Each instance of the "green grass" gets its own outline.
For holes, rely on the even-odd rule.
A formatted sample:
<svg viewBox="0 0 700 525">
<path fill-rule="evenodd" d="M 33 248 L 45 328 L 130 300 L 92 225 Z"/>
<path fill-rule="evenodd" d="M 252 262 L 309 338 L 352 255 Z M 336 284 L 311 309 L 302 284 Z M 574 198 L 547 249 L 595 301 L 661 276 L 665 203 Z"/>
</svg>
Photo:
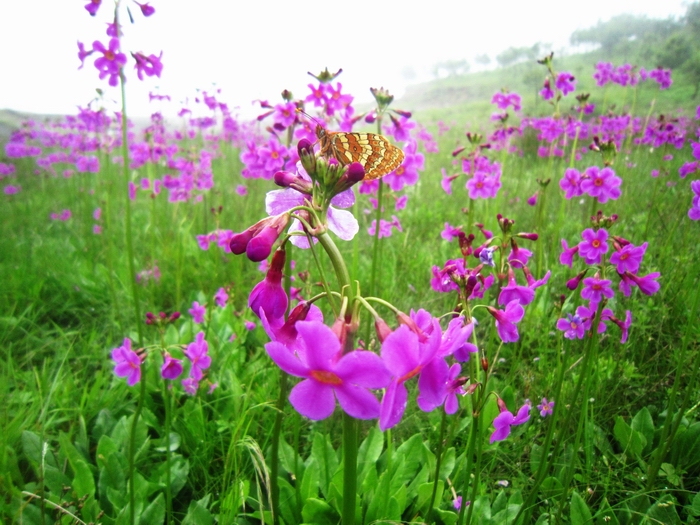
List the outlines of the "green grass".
<svg viewBox="0 0 700 525">
<path fill-rule="evenodd" d="M 5 197 L 0 210 L 0 317 L 2 453 L 0 467 L 3 520 L 26 523 L 72 522 L 53 509 L 57 504 L 89 521 L 125 523 L 127 438 L 139 391 L 113 375 L 109 351 L 136 334 L 126 257 L 120 168 L 103 159 L 101 173 L 65 178 L 34 174 L 31 159 L 16 163 L 21 194 Z M 634 319 L 629 341 L 621 346 L 617 326 L 609 325 L 596 351 L 579 450 L 573 450 L 578 415 L 554 434 L 560 452 L 535 501 L 533 522 L 544 523 L 558 505 L 557 481 L 566 478 L 561 471 L 574 452 L 579 459 L 563 518 L 568 523 L 584 523 L 588 511 L 600 522 L 611 507 L 619 523 L 695 523 L 699 505 L 700 442 L 696 412 L 697 382 L 690 384 L 697 362 L 699 328 L 691 312 L 700 273 L 697 225 L 686 218 L 692 198 L 688 180 L 677 179 L 677 168 L 691 157 L 688 146 L 664 164 L 662 151 L 634 147 L 628 162 L 619 154 L 615 167 L 623 181 L 621 199 L 600 206 L 604 213 L 620 215 L 611 232 L 635 243 L 650 242 L 641 273 L 661 272 L 661 292 L 649 298 L 635 290 L 630 299 L 617 293 L 612 305 L 617 316 L 629 308 Z M 141 287 L 142 311 L 182 311 L 183 319 L 163 332 L 162 341 L 175 352 L 198 332 L 186 312 L 194 300 L 206 303 L 210 313 L 205 330 L 214 363 L 209 375 L 219 388 L 190 397 L 175 385 L 172 460 L 174 521 L 190 523 L 259 523 L 270 518 L 265 477 L 269 461 L 279 373 L 262 348 L 268 339 L 260 327 L 247 332 L 243 321 L 256 319 L 246 308 L 249 289 L 262 278 L 255 264 L 214 247 L 204 252 L 194 238 L 219 227 L 239 232 L 264 216 L 264 193 L 274 188 L 271 181 L 242 179 L 238 150 L 221 142 L 221 156 L 214 159 L 215 188 L 200 202 L 169 204 L 164 193 L 153 201 L 140 191 L 133 207 L 136 269 L 149 268 L 156 260 L 163 278 Z M 558 362 L 565 356 L 567 364 L 558 405 L 562 411 L 582 372 L 583 341 L 565 341 L 555 327 L 561 293 L 567 295 L 565 312 L 581 301 L 564 286 L 576 272 L 558 264 L 561 238 L 576 244 L 592 210 L 589 198 L 564 202 L 558 183 L 568 163 L 539 158 L 529 151 L 507 157 L 502 188 L 496 200 L 475 202 L 473 217 L 497 233 L 496 212 L 516 220 L 514 231 L 537 230 L 536 210 L 524 201 L 538 189 L 536 178 L 551 178 L 537 245 L 520 245 L 542 252 L 542 266 L 531 265 L 539 278 L 549 268 L 553 276 L 526 311 L 517 343 L 500 346 L 486 310 L 477 310 L 479 339 L 494 370 L 488 386 L 514 410 L 527 397 L 535 404 L 553 391 Z M 428 154 L 420 182 L 406 190 L 410 204 L 398 214 L 404 230 L 383 241 L 379 294 L 405 312 L 423 307 L 438 316 L 454 309 L 457 298 L 430 290 L 431 267 L 460 256 L 458 247 L 440 239 L 444 223 L 468 225 L 462 208 L 470 206 L 463 179 L 456 180 L 450 197 L 440 188 L 441 167 L 453 172 L 451 150 L 464 140 L 461 129 L 489 129 L 492 108 L 482 100 L 500 86 L 502 75 L 482 73 L 468 95 L 483 101 L 413 114 L 418 122 L 457 121 L 457 126 L 440 139 L 440 154 Z M 338 518 L 332 475 L 341 441 L 341 413 L 317 424 L 302 418 L 287 405 L 282 423 L 282 494 L 285 523 Z M 402 422 L 392 432 L 393 450 L 405 476 L 389 480 L 385 437 L 377 438 L 376 421 L 361 424 L 360 441 L 369 435 L 382 441 L 358 488 L 363 512 L 380 516 L 403 489 L 417 493 L 401 517 L 415 523 L 425 509 L 417 503 L 420 486 L 432 479 L 441 416 L 438 410 L 428 415 L 415 409 L 415 383 L 409 389 L 409 407 Z M 531 422 L 500 444 L 482 444 L 480 499 L 472 503 L 481 523 L 507 523 L 500 518 L 486 522 L 486 508 L 494 515 L 508 497 L 515 509 L 529 494 L 548 424 L 533 410 Z M 162 523 L 165 451 L 170 440 L 164 433 L 164 399 L 154 360 L 148 364 L 144 408 L 137 430 L 137 464 L 144 516 Z M 657 482 L 650 489 L 645 480 L 674 383 L 686 412 Z M 460 491 L 471 421 L 465 412 L 449 421 L 453 430 L 442 475 Z M 657 110 L 688 109 L 687 88 L 679 79 L 667 93 L 645 85 L 639 89 L 635 110 L 644 117 L 654 97 Z M 370 215 L 359 213 L 359 281 L 367 289 L 371 262 Z M 320 276 L 309 253 L 294 249 L 295 273 L 308 269 L 311 277 L 302 285 L 305 298 L 318 293 Z M 591 64 L 570 56 L 557 67 L 571 70 L 588 90 Z M 464 87 L 452 78 L 436 85 L 430 97 L 440 99 Z M 448 486 L 439 502 L 442 523 L 450 523 L 452 495 Z M 611 88 L 606 99 L 619 107 L 630 104 L 631 93 Z M 228 285 L 232 299 L 226 309 L 215 308 L 212 294 Z M 663 164 L 671 171 L 656 189 L 649 173 Z M 92 211 L 101 206 L 103 235 L 92 235 Z M 66 223 L 48 220 L 50 212 L 71 208 L 74 217 Z M 162 335 L 148 329 L 145 344 L 157 354 Z M 497 408 L 490 402 L 484 430 L 487 439 Z M 78 487 L 93 495 L 82 508 L 77 505 Z M 632 423 L 646 408 L 654 426 Z M 353 242 L 339 245 L 349 264 L 353 257 Z M 591 154 L 575 165 L 580 168 L 601 162 Z M 245 181 L 250 195 L 241 198 L 233 189 Z M 542 102 L 535 110 L 524 96 L 525 111 L 547 112 Z M 144 167 L 133 174 L 135 182 L 148 175 Z M 162 176 L 168 169 L 156 165 L 153 175 Z M 299 481 L 301 471 L 308 472 L 307 485 Z M 370 207 L 363 195 L 358 210 Z M 393 327 L 389 310 L 380 310 Z M 326 260 L 325 275 L 334 275 Z"/>
</svg>

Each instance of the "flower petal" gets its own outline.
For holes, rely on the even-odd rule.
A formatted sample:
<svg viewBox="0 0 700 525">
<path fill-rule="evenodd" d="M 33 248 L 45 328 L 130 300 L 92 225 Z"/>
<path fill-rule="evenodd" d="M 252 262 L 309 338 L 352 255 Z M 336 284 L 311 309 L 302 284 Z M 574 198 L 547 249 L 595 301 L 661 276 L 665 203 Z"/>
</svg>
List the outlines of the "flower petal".
<svg viewBox="0 0 700 525">
<path fill-rule="evenodd" d="M 329 386 L 318 382 L 312 379 L 306 379 L 294 387 L 290 393 L 289 400 L 292 405 L 300 414 L 313 420 L 321 420 L 330 416 L 333 412 L 335 408 L 335 399 L 333 393 L 333 389 Z"/>
<path fill-rule="evenodd" d="M 328 212 L 328 223 L 329 229 L 337 235 L 341 239 L 347 241 L 352 240 L 359 230 L 359 226 L 358 222 L 350 212 L 329 207 Z"/>
<path fill-rule="evenodd" d="M 265 203 L 266 212 L 270 215 L 278 215 L 287 211 L 293 207 L 303 204 L 304 198 L 303 194 L 288 187 L 287 189 L 273 190 L 266 194 Z"/>
<path fill-rule="evenodd" d="M 335 369 L 336 359 L 341 349 L 339 340 L 330 328 L 320 322 L 314 321 L 299 321 L 295 326 L 304 343 L 305 349 L 303 357 L 310 370 L 321 370 L 332 371 Z"/>
<path fill-rule="evenodd" d="M 342 409 L 349 415 L 358 419 L 373 419 L 379 417 L 380 411 L 380 403 L 373 394 L 366 389 L 347 383 L 334 388 L 335 394 Z"/>
<path fill-rule="evenodd" d="M 407 401 L 407 391 L 404 384 L 393 381 L 387 389 L 381 403 L 380 414 L 380 430 L 384 431 L 394 426 L 400 421 L 405 409 Z"/>
<path fill-rule="evenodd" d="M 381 358 L 372 352 L 356 350 L 348 353 L 341 358 L 333 371 L 345 382 L 362 387 L 369 388 L 384 388 L 388 386 L 391 381 L 391 375 Z"/>
<path fill-rule="evenodd" d="M 419 350 L 418 337 L 406 325 L 402 325 L 390 335 L 389 335 L 382 345 L 381 352 L 381 357 L 389 371 L 395 376 L 399 377 L 403 376 L 414 369 L 419 365 L 419 359 L 418 354 Z"/>
<path fill-rule="evenodd" d="M 309 369 L 285 346 L 283 344 L 276 341 L 265 344 L 265 349 L 275 363 L 284 371 L 289 374 L 299 377 L 308 377 Z"/>
</svg>

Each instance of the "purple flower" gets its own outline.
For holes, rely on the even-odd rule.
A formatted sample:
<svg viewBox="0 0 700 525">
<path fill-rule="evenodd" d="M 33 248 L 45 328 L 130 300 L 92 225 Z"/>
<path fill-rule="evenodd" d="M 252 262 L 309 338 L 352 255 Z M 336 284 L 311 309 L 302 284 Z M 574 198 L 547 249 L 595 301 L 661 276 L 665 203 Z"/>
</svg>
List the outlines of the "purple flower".
<svg viewBox="0 0 700 525">
<path fill-rule="evenodd" d="M 545 418 L 548 415 L 552 415 L 555 402 L 553 401 L 548 401 L 546 397 L 543 397 L 541 403 L 537 407 L 540 411 L 541 418 Z"/>
<path fill-rule="evenodd" d="M 192 307 L 189 311 L 193 318 L 193 322 L 196 324 L 200 324 L 204 322 L 204 316 L 206 312 L 206 309 L 204 305 L 200 305 L 197 301 L 192 302 Z"/>
<path fill-rule="evenodd" d="M 554 97 L 554 93 L 551 87 L 550 83 L 550 79 L 547 77 L 544 82 L 543 89 L 539 92 L 541 96 L 542 96 L 544 100 L 550 100 Z"/>
<path fill-rule="evenodd" d="M 687 162 L 682 165 L 679 169 L 679 177 L 684 178 L 689 174 L 696 173 L 699 164 L 697 160 L 693 162 Z"/>
<path fill-rule="evenodd" d="M 205 333 L 200 331 L 197 335 L 195 341 L 189 344 L 185 352 L 185 356 L 192 362 L 190 373 L 190 377 L 194 378 L 197 382 L 202 379 L 204 370 L 210 367 L 211 363 L 211 358 L 208 354 L 208 344 L 204 338 Z"/>
<path fill-rule="evenodd" d="M 585 329 L 584 322 L 579 315 L 575 315 L 567 314 L 567 318 L 560 318 L 557 322 L 556 326 L 558 330 L 564 331 L 564 337 L 568 339 L 581 339 L 584 337 Z"/>
<path fill-rule="evenodd" d="M 247 321 L 249 320 L 245 321 L 244 326 L 246 330 L 251 331 L 255 329 L 256 328 L 256 324 L 252 321 Z"/>
<path fill-rule="evenodd" d="M 123 345 L 113 350 L 111 355 L 112 359 L 115 363 L 114 372 L 118 377 L 128 377 L 127 382 L 129 386 L 133 386 L 141 380 L 141 359 L 131 348 L 132 344 L 130 338 L 124 338 Z"/>
<path fill-rule="evenodd" d="M 449 223 L 445 222 L 443 231 L 441 233 L 441 237 L 446 241 L 450 242 L 461 233 L 461 226 L 457 226 L 455 227 L 450 225 Z"/>
<path fill-rule="evenodd" d="M 561 242 L 563 250 L 562 254 L 560 256 L 560 263 L 563 265 L 569 266 L 569 268 L 572 268 L 573 255 L 579 252 L 579 246 L 578 244 L 569 249 L 566 239 L 562 239 Z"/>
<path fill-rule="evenodd" d="M 524 309 L 517 299 L 509 302 L 503 311 L 487 306 L 487 309 L 496 320 L 497 333 L 504 343 L 515 342 L 519 340 L 519 335 L 516 324 L 521 321 L 524 315 Z"/>
<path fill-rule="evenodd" d="M 555 86 L 561 91 L 563 96 L 565 96 L 574 91 L 576 82 L 575 77 L 568 72 L 561 72 L 557 77 Z"/>
<path fill-rule="evenodd" d="M 138 2 L 134 2 L 140 7 L 142 13 L 145 17 L 149 17 L 155 13 L 155 9 L 147 3 L 142 4 Z"/>
<path fill-rule="evenodd" d="M 524 306 L 530 303 L 534 300 L 535 293 L 534 290 L 527 286 L 522 286 L 517 284 L 514 271 L 510 268 L 508 274 L 509 276 L 508 285 L 502 288 L 498 298 L 498 304 L 501 305 L 507 304 L 514 300 L 518 301 Z"/>
<path fill-rule="evenodd" d="M 285 261 L 285 251 L 281 249 L 276 251 L 274 255 L 265 279 L 256 285 L 250 293 L 248 304 L 255 314 L 260 317 L 260 309 L 264 311 L 267 318 L 271 320 L 278 319 L 283 317 L 288 305 L 288 300 L 287 295 L 282 286 L 282 280 Z"/>
<path fill-rule="evenodd" d="M 226 291 L 222 286 L 216 293 L 214 296 L 215 301 L 218 306 L 222 308 L 225 308 L 229 297 Z"/>
<path fill-rule="evenodd" d="M 614 293 L 610 285 L 612 281 L 605 279 L 601 279 L 597 277 L 590 277 L 583 280 L 584 287 L 581 292 L 581 297 L 597 304 L 605 297 L 609 299 L 613 297 Z"/>
<path fill-rule="evenodd" d="M 359 225 L 352 213 L 338 208 L 349 208 L 355 203 L 355 197 L 352 188 L 335 195 L 331 201 L 331 205 L 328 210 L 328 226 L 330 230 L 343 240 L 352 240 L 359 230 Z M 267 213 L 271 215 L 283 214 L 293 207 L 302 205 L 308 196 L 291 188 L 280 190 L 274 190 L 267 193 L 265 202 Z M 306 249 L 309 245 L 306 237 L 292 236 L 290 240 L 295 246 Z M 301 163 L 297 163 L 297 174 L 306 181 L 311 182 L 310 178 L 301 165 Z M 298 221 L 294 221 L 289 231 L 301 231 L 302 227 Z"/>
<path fill-rule="evenodd" d="M 700 180 L 691 181 L 691 189 L 694 194 L 691 207 L 688 212 L 688 215 L 691 220 L 700 220 Z"/>
<path fill-rule="evenodd" d="M 186 393 L 190 395 L 195 395 L 198 389 L 199 383 L 196 379 L 192 377 L 188 377 L 182 381 L 182 385 Z"/>
<path fill-rule="evenodd" d="M 84 6 L 91 16 L 95 16 L 101 4 L 101 0 L 90 0 L 88 4 Z"/>
<path fill-rule="evenodd" d="M 419 396 L 423 394 L 425 383 L 440 384 L 440 379 L 431 375 L 432 370 L 423 378 L 422 370 L 439 354 L 441 339 L 441 330 L 437 321 L 433 319 L 433 332 L 428 336 L 423 335 L 422 339 L 406 325 L 402 325 L 384 340 L 381 350 L 381 358 L 393 377 L 386 391 L 381 403 L 380 428 L 383 431 L 396 425 L 401 419 L 407 403 L 407 391 L 404 383 L 419 374 Z"/>
<path fill-rule="evenodd" d="M 405 185 L 415 185 L 418 181 L 419 175 L 418 171 L 424 169 L 424 158 L 423 154 L 417 151 L 417 141 L 410 141 L 403 149 L 405 156 L 404 160 L 401 165 L 393 172 L 384 177 L 383 181 L 390 186 L 393 191 L 401 191 Z"/>
<path fill-rule="evenodd" d="M 648 243 L 644 242 L 641 246 L 637 247 L 631 244 L 627 244 L 619 251 L 615 251 L 610 258 L 610 263 L 617 266 L 617 272 L 621 274 L 627 271 L 636 274 L 644 256 Z"/>
<path fill-rule="evenodd" d="M 593 197 L 597 198 L 598 202 L 605 203 L 610 199 L 617 200 L 621 193 L 619 188 L 622 183 L 622 179 L 616 176 L 612 168 L 606 167 L 601 170 L 597 166 L 593 166 L 588 168 L 585 172 L 586 177 L 581 182 L 581 187 L 582 191 Z"/>
<path fill-rule="evenodd" d="M 160 77 L 162 72 L 163 66 L 161 61 L 162 55 L 162 50 L 159 56 L 152 54 L 147 56 L 141 53 L 131 53 L 135 61 L 135 67 L 139 80 L 143 80 L 143 75 Z"/>
<path fill-rule="evenodd" d="M 466 183 L 466 187 L 469 191 L 469 196 L 471 199 L 484 198 L 495 198 L 496 195 L 501 185 L 500 180 L 500 175 L 492 176 L 483 171 L 476 171 L 471 179 Z"/>
<path fill-rule="evenodd" d="M 599 264 L 603 254 L 607 253 L 608 249 L 607 239 L 608 237 L 608 233 L 605 229 L 601 228 L 597 232 L 590 228 L 586 228 L 582 233 L 583 242 L 582 240 L 578 245 L 579 251 L 578 250 L 579 256 L 586 260 L 586 264 Z"/>
<path fill-rule="evenodd" d="M 559 183 L 560 187 L 565 193 L 565 198 L 570 199 L 583 194 L 583 190 L 581 188 L 581 175 L 578 170 L 569 167 L 565 172 L 564 178 L 561 179 Z"/>
<path fill-rule="evenodd" d="M 276 364 L 285 372 L 304 379 L 291 390 L 289 400 L 293 407 L 302 415 L 314 420 L 320 420 L 329 417 L 334 411 L 336 398 L 345 412 L 358 419 L 372 419 L 379 416 L 380 406 L 375 396 L 368 390 L 386 387 L 390 381 L 390 375 L 380 358 L 371 352 L 358 350 L 342 355 L 340 342 L 331 329 L 318 321 L 300 321 L 295 325 L 299 335 L 300 348 L 295 354 L 281 342 L 273 341 L 265 345 L 265 349 Z"/>
<path fill-rule="evenodd" d="M 182 374 L 183 370 L 182 361 L 174 358 L 167 352 L 165 352 L 164 359 L 164 363 L 161 368 L 161 375 L 163 379 L 173 380 L 177 378 Z"/>
<path fill-rule="evenodd" d="M 98 78 L 103 79 L 109 75 L 109 85 L 114 87 L 118 85 L 120 69 L 126 64 L 126 56 L 119 51 L 119 40 L 116 38 L 111 38 L 109 42 L 109 46 L 105 47 L 100 41 L 93 41 L 93 50 L 103 54 L 95 60 L 94 64 L 100 73 Z"/>
<path fill-rule="evenodd" d="M 521 268 L 528 264 L 529 258 L 533 255 L 531 251 L 527 249 L 519 247 L 513 238 L 511 238 L 511 246 L 512 250 L 508 256 L 508 261 L 512 268 Z"/>
<path fill-rule="evenodd" d="M 495 429 L 490 438 L 490 443 L 497 441 L 504 441 L 510 434 L 511 430 L 511 426 L 523 424 L 528 421 L 530 417 L 529 413 L 531 406 L 527 403 L 520 408 L 515 416 L 509 410 L 504 410 L 494 419 L 493 424 Z"/>
<path fill-rule="evenodd" d="M 633 274 L 629 272 L 625 272 L 625 276 L 629 278 L 633 283 L 637 285 L 642 293 L 649 296 L 654 294 L 659 291 L 660 286 L 656 279 L 660 278 L 660 272 L 654 272 L 643 277 Z"/>
</svg>

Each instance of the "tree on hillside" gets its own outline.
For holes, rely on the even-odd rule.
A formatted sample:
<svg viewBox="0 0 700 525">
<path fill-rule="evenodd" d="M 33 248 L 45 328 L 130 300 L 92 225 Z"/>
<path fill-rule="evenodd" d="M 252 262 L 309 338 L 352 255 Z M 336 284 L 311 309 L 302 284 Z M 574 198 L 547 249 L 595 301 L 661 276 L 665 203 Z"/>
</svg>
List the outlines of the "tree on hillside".
<svg viewBox="0 0 700 525">
<path fill-rule="evenodd" d="M 678 27 L 678 23 L 671 19 L 661 20 L 627 14 L 620 14 L 605 22 L 599 22 L 596 26 L 586 29 L 577 30 L 570 36 L 571 45 L 590 44 L 600 45 L 603 51 L 610 54 L 628 50 L 630 42 L 635 41 L 655 39 L 667 39 Z"/>
<path fill-rule="evenodd" d="M 489 54 L 480 54 L 482 55 L 477 55 L 474 59 L 476 63 L 483 66 L 488 66 L 491 62 L 491 58 L 487 55 Z"/>
<path fill-rule="evenodd" d="M 466 59 L 462 59 L 458 60 L 450 60 L 438 63 L 433 66 L 433 74 L 435 78 L 439 78 L 443 76 L 448 76 L 448 77 L 466 74 L 470 70 L 470 65 Z"/>
<path fill-rule="evenodd" d="M 507 67 L 514 64 L 522 62 L 537 60 L 541 54 L 540 48 L 541 44 L 539 42 L 530 47 L 510 47 L 495 57 L 497 62 L 501 67 Z"/>
</svg>

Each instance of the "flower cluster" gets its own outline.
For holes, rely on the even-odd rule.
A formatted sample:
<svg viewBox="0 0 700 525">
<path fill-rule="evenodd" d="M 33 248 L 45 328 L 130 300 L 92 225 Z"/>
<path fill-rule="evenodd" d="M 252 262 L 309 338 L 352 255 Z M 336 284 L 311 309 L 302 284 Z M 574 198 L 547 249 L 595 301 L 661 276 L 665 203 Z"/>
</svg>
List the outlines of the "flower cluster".
<svg viewBox="0 0 700 525">
<path fill-rule="evenodd" d="M 620 187 L 622 183 L 622 179 L 615 174 L 614 170 L 610 167 L 605 167 L 602 169 L 596 166 L 591 166 L 585 170 L 583 174 L 574 168 L 567 168 L 563 177 L 559 183 L 560 187 L 565 193 L 565 198 L 569 199 L 583 195 L 584 193 L 596 199 L 600 203 L 604 203 L 610 200 L 616 200 L 620 197 L 621 193 Z"/>
</svg>

